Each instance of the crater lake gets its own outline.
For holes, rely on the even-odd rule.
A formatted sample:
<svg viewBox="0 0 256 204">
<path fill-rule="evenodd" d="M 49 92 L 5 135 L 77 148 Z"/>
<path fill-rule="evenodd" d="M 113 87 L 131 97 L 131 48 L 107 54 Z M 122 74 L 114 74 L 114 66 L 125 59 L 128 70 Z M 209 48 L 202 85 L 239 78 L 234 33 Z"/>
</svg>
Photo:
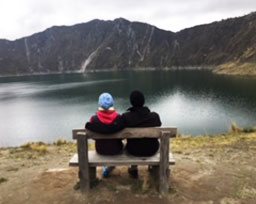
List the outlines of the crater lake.
<svg viewBox="0 0 256 204">
<path fill-rule="evenodd" d="M 145 105 L 159 114 L 162 121 L 162 126 L 176 126 L 180 134 L 193 135 L 202 135 L 220 133 L 229 131 L 232 121 L 243 127 L 250 127 L 256 125 L 256 78 L 220 75 L 213 74 L 209 71 L 195 70 L 179 70 L 177 71 L 132 71 L 100 72 L 80 74 L 47 75 L 33 76 L 5 77 L 0 78 L 0 147 L 13 146 L 17 146 L 29 142 L 37 141 L 52 142 L 58 139 L 72 140 L 72 129 L 84 127 L 85 122 L 89 120 L 91 115 L 95 114 L 98 107 L 98 96 L 104 92 L 108 92 L 113 95 L 115 102 L 115 107 L 119 113 L 123 113 L 130 106 L 129 99 L 129 95 L 131 91 L 136 89 L 144 92 L 146 100 Z"/>
</svg>

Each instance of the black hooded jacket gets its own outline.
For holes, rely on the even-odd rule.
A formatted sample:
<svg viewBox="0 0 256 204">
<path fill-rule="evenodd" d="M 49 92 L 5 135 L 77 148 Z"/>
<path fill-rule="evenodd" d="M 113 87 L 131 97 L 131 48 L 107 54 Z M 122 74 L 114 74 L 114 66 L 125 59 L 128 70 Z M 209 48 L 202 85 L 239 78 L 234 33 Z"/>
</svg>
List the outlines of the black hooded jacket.
<svg viewBox="0 0 256 204">
<path fill-rule="evenodd" d="M 124 127 L 124 123 L 121 116 L 119 114 L 112 123 L 108 124 L 103 124 L 105 123 L 101 122 L 97 115 L 94 115 L 89 122 L 86 123 L 85 128 L 92 131 L 104 134 L 111 134 L 119 131 L 123 129 Z M 97 153 L 104 155 L 114 155 L 119 154 L 121 153 L 123 148 L 123 144 L 121 139 L 96 139 L 95 146 Z"/>
<path fill-rule="evenodd" d="M 145 107 L 133 107 L 129 108 L 127 112 L 122 115 L 123 120 L 126 127 L 154 127 L 161 126 L 161 122 L 160 118 L 158 114 L 154 112 L 151 112 L 149 108 L 144 106 Z M 159 147 L 159 143 L 157 138 L 140 138 L 136 139 L 128 139 L 127 142 L 126 148 L 129 153 L 136 156 L 149 156 L 153 155 L 158 151 Z"/>
</svg>

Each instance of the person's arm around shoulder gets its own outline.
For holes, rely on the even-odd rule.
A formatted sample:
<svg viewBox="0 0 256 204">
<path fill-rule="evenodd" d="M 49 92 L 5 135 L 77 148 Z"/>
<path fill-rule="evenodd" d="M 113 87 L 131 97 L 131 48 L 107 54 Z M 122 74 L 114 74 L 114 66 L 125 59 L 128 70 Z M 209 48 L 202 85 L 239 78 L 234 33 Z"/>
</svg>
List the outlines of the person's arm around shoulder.
<svg viewBox="0 0 256 204">
<path fill-rule="evenodd" d="M 152 112 L 153 116 L 154 114 L 155 122 L 155 126 L 159 126 L 159 128 L 162 124 L 159 114 L 155 112 Z"/>
<path fill-rule="evenodd" d="M 94 132 L 96 132 L 104 134 L 111 134 L 120 131 L 125 128 L 124 122 L 122 117 L 119 115 L 118 115 L 113 124 L 105 124 L 98 122 L 87 122 L 85 126 L 85 128 Z"/>
<path fill-rule="evenodd" d="M 125 128 L 125 121 L 123 116 L 122 115 L 118 115 L 115 121 L 116 122 L 114 122 L 112 127 L 114 132 L 117 132 Z"/>
</svg>

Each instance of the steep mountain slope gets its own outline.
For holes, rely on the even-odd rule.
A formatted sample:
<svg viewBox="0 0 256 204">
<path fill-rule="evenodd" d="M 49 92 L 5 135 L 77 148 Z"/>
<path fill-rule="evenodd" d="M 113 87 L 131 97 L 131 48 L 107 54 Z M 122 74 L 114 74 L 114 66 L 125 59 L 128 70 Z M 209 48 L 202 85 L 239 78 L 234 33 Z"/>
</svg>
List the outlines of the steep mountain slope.
<svg viewBox="0 0 256 204">
<path fill-rule="evenodd" d="M 168 68 L 180 66 L 214 66 L 232 62 L 241 63 L 256 63 L 256 12 L 238 18 L 234 18 L 186 29 L 176 33 L 165 31 L 144 23 L 133 22 L 120 18 L 113 21 L 108 21 L 94 20 L 87 23 L 79 24 L 72 26 L 56 26 L 48 29 L 40 33 L 13 41 L 4 40 L 0 40 L 0 75 L 30 74 L 41 73 L 56 73 L 92 70 L 99 69 L 126 69 L 154 67 L 159 69 L 168 67 Z"/>
<path fill-rule="evenodd" d="M 256 13 L 253 13 L 246 16 L 238 18 L 234 18 L 217 22 L 212 23 L 207 25 L 196 26 L 196 27 L 183 30 L 177 33 L 177 38 L 180 43 L 180 51 L 181 65 L 193 64 L 194 65 L 217 65 L 226 62 L 233 61 L 250 62 L 248 61 L 255 62 L 256 60 Z"/>
</svg>

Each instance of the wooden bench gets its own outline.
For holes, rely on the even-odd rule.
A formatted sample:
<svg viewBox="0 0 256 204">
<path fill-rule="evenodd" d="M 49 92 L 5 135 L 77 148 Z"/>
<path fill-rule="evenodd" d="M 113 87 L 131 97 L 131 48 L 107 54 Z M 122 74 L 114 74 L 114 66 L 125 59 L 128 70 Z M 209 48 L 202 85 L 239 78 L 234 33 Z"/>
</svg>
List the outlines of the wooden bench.
<svg viewBox="0 0 256 204">
<path fill-rule="evenodd" d="M 79 168 L 80 189 L 83 191 L 89 191 L 90 187 L 90 181 L 96 179 L 96 166 L 112 166 L 149 165 L 153 166 L 153 171 L 155 172 L 158 179 L 160 193 L 167 193 L 169 188 L 169 165 L 174 165 L 175 161 L 172 154 L 169 150 L 169 139 L 176 136 L 177 130 L 176 128 L 126 128 L 119 132 L 114 134 L 110 134 L 106 135 L 97 133 L 84 129 L 77 129 L 73 130 L 73 139 L 77 140 L 77 150 L 78 154 L 75 154 L 71 159 L 69 163 L 70 166 L 78 166 Z M 149 157 L 137 157 L 129 155 L 126 152 L 120 155 L 110 156 L 103 156 L 98 154 L 94 151 L 88 151 L 88 139 L 115 139 L 140 138 L 144 137 L 153 138 L 160 138 L 160 147 L 159 151 L 156 155 Z"/>
</svg>

